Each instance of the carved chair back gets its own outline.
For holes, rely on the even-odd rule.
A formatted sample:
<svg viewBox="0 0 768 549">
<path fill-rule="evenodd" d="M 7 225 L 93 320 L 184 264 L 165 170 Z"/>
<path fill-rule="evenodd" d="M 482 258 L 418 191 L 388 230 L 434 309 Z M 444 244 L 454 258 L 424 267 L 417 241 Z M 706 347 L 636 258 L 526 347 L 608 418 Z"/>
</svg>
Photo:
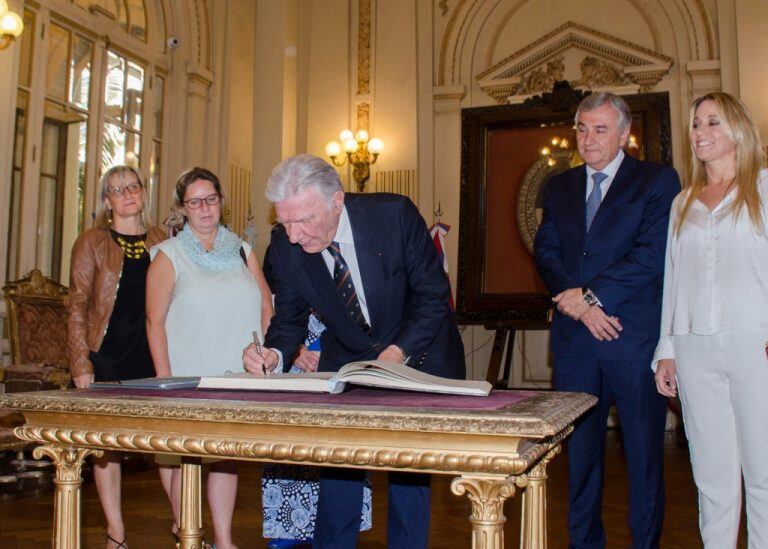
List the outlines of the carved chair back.
<svg viewBox="0 0 768 549">
<path fill-rule="evenodd" d="M 10 392 L 12 378 L 19 382 L 28 381 L 31 385 L 27 388 L 24 383 L 17 390 L 31 390 L 43 388 L 67 387 L 71 381 L 67 361 L 67 316 L 66 309 L 68 288 L 45 276 L 35 268 L 24 278 L 6 284 L 3 289 L 7 312 L 7 323 L 12 365 L 5 372 L 6 390 Z"/>
</svg>

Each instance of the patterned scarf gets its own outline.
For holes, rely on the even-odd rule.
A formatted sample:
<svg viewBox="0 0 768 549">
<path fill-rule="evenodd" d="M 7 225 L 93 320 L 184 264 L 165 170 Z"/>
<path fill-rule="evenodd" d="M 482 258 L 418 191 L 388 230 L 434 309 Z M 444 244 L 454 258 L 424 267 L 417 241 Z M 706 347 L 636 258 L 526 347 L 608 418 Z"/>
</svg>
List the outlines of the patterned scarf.
<svg viewBox="0 0 768 549">
<path fill-rule="evenodd" d="M 240 252 L 242 241 L 237 235 L 220 224 L 214 242 L 214 249 L 209 252 L 204 248 L 193 231 L 185 224 L 184 228 L 176 236 L 187 254 L 196 264 L 208 270 L 221 271 L 232 269 L 243 264 Z"/>
</svg>

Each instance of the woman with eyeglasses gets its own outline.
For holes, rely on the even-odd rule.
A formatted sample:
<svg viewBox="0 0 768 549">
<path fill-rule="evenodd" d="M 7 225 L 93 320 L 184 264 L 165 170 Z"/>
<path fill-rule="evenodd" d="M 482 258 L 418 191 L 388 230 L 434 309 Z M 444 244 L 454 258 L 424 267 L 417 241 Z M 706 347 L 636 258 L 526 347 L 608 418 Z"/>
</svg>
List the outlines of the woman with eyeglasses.
<svg viewBox="0 0 768 549">
<path fill-rule="evenodd" d="M 202 376 L 222 374 L 228 371 L 242 371 L 242 349 L 253 341 L 253 331 L 265 332 L 273 312 L 270 291 L 255 255 L 250 246 L 221 223 L 223 196 L 219 180 L 213 173 L 203 168 L 196 167 L 184 172 L 177 181 L 173 197 L 174 208 L 184 219 L 183 229 L 174 237 L 151 249 L 152 261 L 147 280 L 147 333 L 157 376 Z M 237 492 L 237 473 L 234 461 L 215 461 L 211 465 L 207 483 L 207 493 L 213 521 L 216 549 L 228 549 L 234 547 L 231 534 L 231 525 Z M 173 532 L 178 531 L 180 499 L 180 472 L 177 461 L 158 456 L 161 479 L 170 500 L 175 521 Z"/>
<path fill-rule="evenodd" d="M 145 207 L 146 195 L 139 171 L 132 166 L 113 166 L 103 174 L 99 184 L 100 191 L 94 227 L 82 233 L 75 242 L 72 253 L 68 307 L 68 350 L 71 374 L 76 388 L 86 388 L 94 381 L 115 381 L 155 376 L 155 372 L 148 345 L 145 327 L 145 282 L 150 261 L 148 249 L 165 238 L 164 231 L 150 225 Z M 107 523 L 106 548 L 111 549 L 127 547 L 121 508 L 121 473 L 119 453 L 105 452 L 101 458 L 93 458 L 94 478 Z"/>
</svg>

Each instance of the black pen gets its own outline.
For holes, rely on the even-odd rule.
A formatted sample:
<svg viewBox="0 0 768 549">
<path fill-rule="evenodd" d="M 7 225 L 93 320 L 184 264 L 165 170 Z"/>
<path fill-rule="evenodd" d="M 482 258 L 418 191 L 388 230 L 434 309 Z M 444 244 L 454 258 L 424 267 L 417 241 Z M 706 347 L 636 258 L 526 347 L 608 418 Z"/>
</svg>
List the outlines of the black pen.
<svg viewBox="0 0 768 549">
<path fill-rule="evenodd" d="M 262 347 L 261 339 L 261 335 L 259 330 L 257 330 L 252 332 L 254 341 L 256 353 L 262 358 L 262 366 L 263 376 L 268 374 L 265 363 L 263 362 L 264 358 Z"/>
</svg>

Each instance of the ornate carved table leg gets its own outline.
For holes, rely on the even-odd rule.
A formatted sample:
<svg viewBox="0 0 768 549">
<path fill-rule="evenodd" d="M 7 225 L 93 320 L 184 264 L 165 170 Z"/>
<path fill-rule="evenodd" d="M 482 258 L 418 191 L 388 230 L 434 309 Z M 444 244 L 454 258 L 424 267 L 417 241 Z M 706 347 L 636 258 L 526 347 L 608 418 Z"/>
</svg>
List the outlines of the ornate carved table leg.
<svg viewBox="0 0 768 549">
<path fill-rule="evenodd" d="M 514 495 L 516 486 L 520 486 L 519 480 L 514 477 L 483 477 L 463 476 L 452 480 L 451 491 L 458 496 L 467 493 L 471 503 L 472 513 L 469 518 L 473 528 L 472 537 L 472 549 L 501 549 L 504 545 L 504 538 L 503 527 L 506 519 L 503 513 L 503 505 L 505 500 Z"/>
<path fill-rule="evenodd" d="M 521 516 L 520 549 L 547 549 L 547 521 L 546 488 L 546 467 L 550 460 L 560 452 L 561 448 L 558 444 L 544 456 L 527 474 L 527 484 L 523 493 Z"/>
<path fill-rule="evenodd" d="M 80 524 L 81 506 L 80 489 L 82 482 L 81 472 L 84 459 L 90 454 L 100 456 L 104 453 L 100 450 L 57 446 L 39 446 L 34 449 L 33 457 L 38 460 L 45 456 L 50 457 L 56 466 L 54 513 L 53 549 L 80 549 Z"/>
<path fill-rule="evenodd" d="M 202 549 L 202 521 L 201 498 L 201 459 L 193 457 L 182 457 L 181 474 L 181 495 L 180 522 L 178 534 L 180 542 L 180 549 Z"/>
</svg>

